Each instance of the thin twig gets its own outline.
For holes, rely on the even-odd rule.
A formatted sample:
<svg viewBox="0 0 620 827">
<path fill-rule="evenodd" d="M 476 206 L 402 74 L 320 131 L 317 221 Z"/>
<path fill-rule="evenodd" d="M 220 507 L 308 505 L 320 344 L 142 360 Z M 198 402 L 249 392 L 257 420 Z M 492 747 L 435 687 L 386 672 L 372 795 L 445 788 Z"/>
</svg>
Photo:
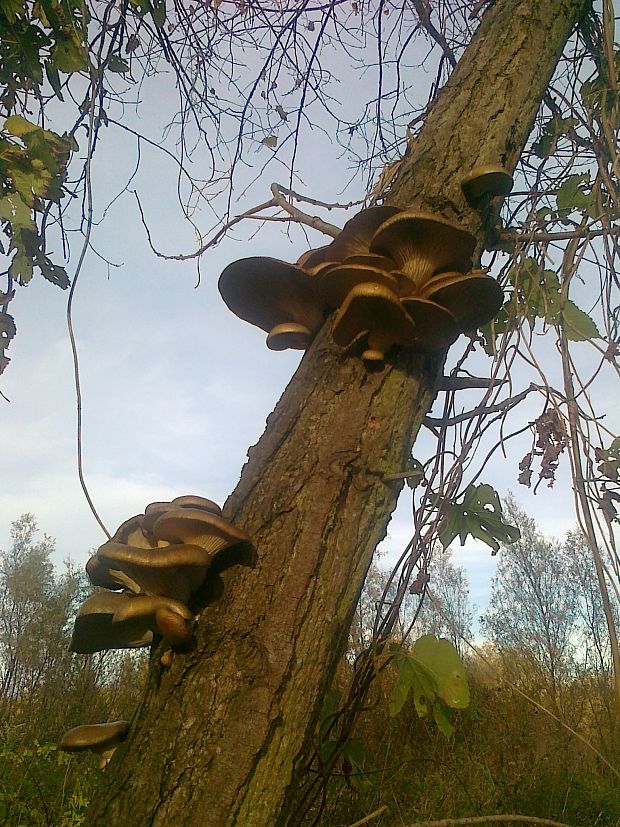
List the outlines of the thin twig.
<svg viewBox="0 0 620 827">
<path fill-rule="evenodd" d="M 387 804 L 382 806 L 366 816 L 362 819 L 357 821 L 347 827 L 361 827 L 380 815 L 387 810 Z"/>
<path fill-rule="evenodd" d="M 531 816 L 508 814 L 503 815 L 495 815 L 445 819 L 412 823 L 407 827 L 464 827 L 468 825 L 472 825 L 498 823 L 523 823 L 539 825 L 544 825 L 544 827 L 569 827 L 571 826 L 563 822 Z"/>
</svg>

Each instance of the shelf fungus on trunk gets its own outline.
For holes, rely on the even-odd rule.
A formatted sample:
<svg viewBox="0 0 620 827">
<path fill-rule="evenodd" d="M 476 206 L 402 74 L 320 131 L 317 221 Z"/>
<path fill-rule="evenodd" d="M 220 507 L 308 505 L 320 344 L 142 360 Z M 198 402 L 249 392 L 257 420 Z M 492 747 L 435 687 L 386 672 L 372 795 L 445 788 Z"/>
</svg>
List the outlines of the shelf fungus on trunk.
<svg viewBox="0 0 620 827">
<path fill-rule="evenodd" d="M 472 271 L 468 274 L 454 273 L 445 273 L 432 278 L 427 284 L 424 291 L 426 297 L 448 309 L 455 317 L 462 331 L 472 330 L 488 322 L 495 317 L 503 302 L 503 292 L 498 282 L 482 271 Z"/>
<path fill-rule="evenodd" d="M 154 502 L 147 506 L 144 514 L 135 516 L 124 522 L 110 540 L 102 545 L 87 563 L 86 568 L 92 584 L 111 591 L 94 594 L 78 611 L 71 644 L 73 652 L 88 653 L 109 649 L 148 646 L 162 638 L 174 651 L 189 652 L 193 643 L 192 629 L 195 613 L 221 595 L 223 588 L 221 572 L 235 565 L 254 566 L 256 553 L 248 535 L 224 519 L 216 502 L 194 495 L 185 495 L 168 502 Z M 171 657 L 169 652 L 162 655 L 162 664 L 169 665 Z"/>
<path fill-rule="evenodd" d="M 185 604 L 168 597 L 139 595 L 128 592 L 99 592 L 88 598 L 78 611 L 71 640 L 71 651 L 80 654 L 91 654 L 96 652 L 117 649 L 142 648 L 151 645 L 157 637 L 166 639 L 167 626 L 160 628 L 157 621 L 157 611 L 174 612 L 187 624 L 193 624 L 194 615 Z"/>
<path fill-rule="evenodd" d="M 218 286 L 222 298 L 231 311 L 240 318 L 268 332 L 267 345 L 271 350 L 306 349 L 323 323 L 325 308 L 318 295 L 313 277 L 299 266 L 268 257 L 250 257 L 233 262 L 225 268 L 220 277 Z"/>
<path fill-rule="evenodd" d="M 77 726 L 67 732 L 62 738 L 59 746 L 62 751 L 71 752 L 91 751 L 101 755 L 100 768 L 104 768 L 111 758 L 118 745 L 126 739 L 129 729 L 129 722 L 123 720 L 112 722 Z"/>
<path fill-rule="evenodd" d="M 476 167 L 461 180 L 461 187 L 468 203 L 477 208 L 487 199 L 499 196 L 504 197 L 510 193 L 513 185 L 513 177 L 504 167 L 496 165 L 485 165 Z"/>
<path fill-rule="evenodd" d="M 385 221 L 376 231 L 370 245 L 370 251 L 387 256 L 395 261 L 401 284 L 399 294 L 407 297 L 423 295 L 424 286 L 430 278 L 443 272 L 456 271 L 465 274 L 471 269 L 476 240 L 473 235 L 458 225 L 438 215 L 426 212 L 402 211 Z"/>
</svg>

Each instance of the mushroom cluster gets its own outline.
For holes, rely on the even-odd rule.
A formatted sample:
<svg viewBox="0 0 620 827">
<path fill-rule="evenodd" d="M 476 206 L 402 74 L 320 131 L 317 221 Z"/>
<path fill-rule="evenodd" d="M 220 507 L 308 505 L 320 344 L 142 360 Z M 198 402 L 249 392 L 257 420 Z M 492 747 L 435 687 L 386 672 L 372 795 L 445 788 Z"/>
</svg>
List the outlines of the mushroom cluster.
<svg viewBox="0 0 620 827">
<path fill-rule="evenodd" d="M 254 565 L 255 552 L 248 535 L 223 518 L 220 507 L 213 501 L 199 496 L 187 495 L 178 497 L 169 502 L 155 502 L 147 506 L 144 513 L 124 521 L 110 540 L 102 545 L 86 564 L 86 570 L 93 585 L 102 589 L 88 598 L 78 611 L 71 640 L 71 651 L 87 655 L 106 650 L 145 647 L 163 640 L 164 650 L 159 662 L 164 669 L 173 663 L 174 654 L 191 651 L 195 644 L 193 629 L 197 609 L 222 593 L 221 572 L 235 564 Z M 104 767 L 118 744 L 126 738 L 129 726 L 126 721 L 78 726 L 66 733 L 59 744 L 64 751 L 94 750 L 102 755 L 100 767 Z"/>
<path fill-rule="evenodd" d="M 254 552 L 248 535 L 224 519 L 217 504 L 200 496 L 180 496 L 169 502 L 156 502 L 147 506 L 144 514 L 133 517 L 122 524 L 111 539 L 102 545 L 86 564 L 86 570 L 93 585 L 106 590 L 95 593 L 82 605 L 76 618 L 71 644 L 72 652 L 91 653 L 105 650 L 148 646 L 162 638 L 166 646 L 161 665 L 170 665 L 173 652 L 189 651 L 193 645 L 194 607 L 221 593 L 220 572 L 234 564 L 253 564 Z"/>
<path fill-rule="evenodd" d="M 429 212 L 407 211 L 389 205 L 364 209 L 347 222 L 335 240 L 327 246 L 304 253 L 294 265 L 268 258 L 248 258 L 229 264 L 220 277 L 219 288 L 225 302 L 234 314 L 268 331 L 267 345 L 272 349 L 307 348 L 328 312 L 336 311 L 333 332 L 334 341 L 345 348 L 363 336 L 364 348 L 362 356 L 367 362 L 380 362 L 393 344 L 428 352 L 446 348 L 462 333 L 489 321 L 501 307 L 503 295 L 499 284 L 482 271 L 471 271 L 476 238 L 458 225 Z"/>
</svg>

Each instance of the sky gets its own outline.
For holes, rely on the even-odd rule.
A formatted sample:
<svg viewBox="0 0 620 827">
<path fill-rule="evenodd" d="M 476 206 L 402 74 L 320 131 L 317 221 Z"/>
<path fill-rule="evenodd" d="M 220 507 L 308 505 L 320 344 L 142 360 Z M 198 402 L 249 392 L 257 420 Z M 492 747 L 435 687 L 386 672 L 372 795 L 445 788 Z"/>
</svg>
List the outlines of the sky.
<svg viewBox="0 0 620 827">
<path fill-rule="evenodd" d="M 274 353 L 266 349 L 264 332 L 237 319 L 226 309 L 217 292 L 217 276 L 230 261 L 249 255 L 268 255 L 294 262 L 308 245 L 303 233 L 294 227 L 289 236 L 277 225 L 244 227 L 203 256 L 199 286 L 195 262 L 164 261 L 151 253 L 132 193 L 124 192 L 105 210 L 131 174 L 136 162 L 135 143 L 111 128 L 103 131 L 93 170 L 95 221 L 92 244 L 79 279 L 74 305 L 74 325 L 78 344 L 83 403 L 83 449 L 85 477 L 94 503 L 109 531 L 151 502 L 193 492 L 222 503 L 235 486 L 249 446 L 257 442 L 276 403 L 302 356 L 297 352 Z M 0 380 L 0 389 L 11 402 L 0 401 L 2 485 L 0 489 L 0 550 L 10 546 L 10 523 L 24 512 L 33 512 L 42 531 L 57 539 L 56 563 L 67 557 L 81 565 L 105 538 L 81 493 L 76 468 L 76 405 L 72 361 L 65 318 L 67 294 L 36 276 L 27 288 L 19 288 L 10 308 L 19 329 L 8 351 L 12 361 Z M 176 199 L 176 175 L 173 166 L 143 145 L 142 166 L 130 187 L 138 189 L 156 247 L 172 255 L 196 248 L 195 232 L 181 216 Z M 575 525 L 574 508 L 565 461 L 553 491 L 541 487 L 537 495 L 517 485 L 517 463 L 530 446 L 525 436 L 507 458 L 496 455 L 484 477 L 504 497 L 511 489 L 526 512 L 536 518 L 544 534 L 560 536 Z M 338 200 L 352 173 L 346 162 L 318 132 L 304 155 L 295 187 L 318 199 Z M 481 610 L 487 604 L 495 560 L 488 547 L 472 541 L 463 549 L 455 548 L 454 562 L 466 568 L 473 600 Z M 157 139 L 176 100 L 164 84 L 138 110 L 125 116 Z M 409 536 L 410 493 L 406 489 L 381 548 L 383 565 L 398 557 Z M 270 150 L 259 143 L 239 181 L 235 197 L 258 175 Z M 269 198 L 269 185 L 277 176 L 277 169 L 262 176 L 240 200 L 246 207 Z M 365 182 L 355 179 L 342 201 L 363 197 Z M 74 234 L 68 271 L 72 276 L 81 240 Z M 330 240 L 308 229 L 309 245 L 317 246 Z M 207 210 L 194 218 L 202 228 L 213 222 Z M 190 169 L 200 177 L 201 154 L 197 153 Z M 540 409 L 532 404 L 519 415 L 534 418 Z M 339 225 L 354 213 L 325 216 Z"/>
</svg>

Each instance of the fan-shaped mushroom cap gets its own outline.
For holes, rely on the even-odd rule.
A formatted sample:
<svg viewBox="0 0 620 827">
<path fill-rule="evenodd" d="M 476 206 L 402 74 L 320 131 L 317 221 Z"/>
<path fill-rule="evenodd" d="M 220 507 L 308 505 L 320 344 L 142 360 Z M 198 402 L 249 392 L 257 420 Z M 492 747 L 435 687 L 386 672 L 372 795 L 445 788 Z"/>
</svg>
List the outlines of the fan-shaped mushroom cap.
<svg viewBox="0 0 620 827">
<path fill-rule="evenodd" d="M 202 585 L 215 552 L 208 551 L 197 545 L 174 544 L 161 548 L 144 549 L 117 543 L 109 542 L 101 545 L 97 552 L 97 559 L 108 571 L 111 578 L 133 592 L 151 595 L 164 595 L 185 602 Z"/>
<path fill-rule="evenodd" d="M 124 626 L 131 625 L 137 628 L 139 626 L 159 634 L 173 646 L 185 642 L 192 634 L 194 615 L 182 602 L 159 595 L 134 595 L 115 612 L 112 619 L 113 626 Z"/>
<path fill-rule="evenodd" d="M 267 343 L 270 348 L 277 350 L 286 348 L 305 349 L 310 343 L 323 322 L 323 307 L 316 293 L 312 277 L 299 267 L 269 257 L 250 257 L 233 262 L 224 269 L 219 280 L 219 290 L 225 303 L 235 315 L 269 332 Z M 273 329 L 283 324 L 290 327 L 291 323 L 298 326 L 295 336 L 288 328 L 278 333 Z"/>
<path fill-rule="evenodd" d="M 188 508 L 178 508 L 167 511 L 156 520 L 153 529 L 154 536 L 159 540 L 166 540 L 171 543 L 190 543 L 198 546 L 214 554 L 228 546 L 239 543 L 249 543 L 250 539 L 247 533 L 237 528 L 220 516 L 196 509 Z"/>
<path fill-rule="evenodd" d="M 485 197 L 505 196 L 509 194 L 513 185 L 513 177 L 505 168 L 495 165 L 477 166 L 461 180 L 461 187 L 466 198 L 469 203 L 475 203 Z"/>
<path fill-rule="evenodd" d="M 503 292 L 497 281 L 480 271 L 473 271 L 466 275 L 453 273 L 435 277 L 427 284 L 425 293 L 428 298 L 446 308 L 455 316 L 462 331 L 473 329 L 488 322 L 495 317 L 503 303 Z"/>
<path fill-rule="evenodd" d="M 417 297 L 400 299 L 404 307 L 414 324 L 415 334 L 415 341 L 411 344 L 417 349 L 428 352 L 446 349 L 458 338 L 461 330 L 453 314 L 447 309 L 432 301 Z"/>
<path fill-rule="evenodd" d="M 183 495 L 175 498 L 171 501 L 171 505 L 176 507 L 193 508 L 201 509 L 218 515 L 221 515 L 221 508 L 218 504 L 211 500 L 197 495 Z"/>
<path fill-rule="evenodd" d="M 360 334 L 367 332 L 367 347 L 361 356 L 366 360 L 373 362 L 383 361 L 386 351 L 393 345 L 412 345 L 415 340 L 415 330 L 414 325 L 394 292 L 383 285 L 372 283 L 364 283 L 358 285 L 351 290 L 337 314 L 334 322 L 333 337 L 336 343 L 342 346 L 346 346 L 353 342 Z"/>
<path fill-rule="evenodd" d="M 341 232 L 328 247 L 333 260 L 341 262 L 351 256 L 368 253 L 371 241 L 378 228 L 391 218 L 398 214 L 403 212 L 401 208 L 385 205 L 367 208 L 361 211 L 346 222 Z"/>
<path fill-rule="evenodd" d="M 129 721 L 115 721 L 107 723 L 83 725 L 75 727 L 65 733 L 60 742 L 60 749 L 67 752 L 76 752 L 90 750 L 99 754 L 105 752 L 125 740 L 129 730 Z"/>
<path fill-rule="evenodd" d="M 103 650 L 146 647 L 151 644 L 153 639 L 153 631 L 142 623 L 113 624 L 112 619 L 116 612 L 128 604 L 133 598 L 126 593 L 100 592 L 89 597 L 79 610 L 76 618 L 70 646 L 71 651 L 82 654 L 89 654 Z"/>
<path fill-rule="evenodd" d="M 96 553 L 90 557 L 85 566 L 86 572 L 92 585 L 102 588 L 113 590 L 120 590 L 124 588 L 124 584 L 119 582 L 110 572 L 107 566 L 100 561 Z"/>
<path fill-rule="evenodd" d="M 295 264 L 310 275 L 315 275 L 326 267 L 338 262 L 336 262 L 332 253 L 330 244 L 321 247 L 308 250 L 301 255 Z"/>
<path fill-rule="evenodd" d="M 339 307 L 342 302 L 353 288 L 359 284 L 366 283 L 371 283 L 383 285 L 396 292 L 398 288 L 397 279 L 381 268 L 365 262 L 361 263 L 348 259 L 341 264 L 331 267 L 317 276 L 319 292 L 327 304 L 333 308 Z M 353 259 L 369 259 L 372 257 L 360 256 Z M 391 261 L 378 256 L 376 258 L 382 261 Z"/>
<path fill-rule="evenodd" d="M 387 255 L 395 261 L 400 272 L 413 283 L 414 290 L 420 291 L 427 280 L 436 274 L 448 270 L 452 270 L 465 273 L 471 269 L 476 240 L 474 236 L 460 226 L 432 213 L 408 211 L 392 216 L 381 225 L 373 237 L 370 247 L 371 252 Z"/>
<path fill-rule="evenodd" d="M 132 517 L 122 523 L 113 536 L 112 541 L 120 543 L 126 543 L 143 548 L 150 548 L 151 544 L 143 529 L 143 519 L 144 515 L 139 514 Z"/>
</svg>

